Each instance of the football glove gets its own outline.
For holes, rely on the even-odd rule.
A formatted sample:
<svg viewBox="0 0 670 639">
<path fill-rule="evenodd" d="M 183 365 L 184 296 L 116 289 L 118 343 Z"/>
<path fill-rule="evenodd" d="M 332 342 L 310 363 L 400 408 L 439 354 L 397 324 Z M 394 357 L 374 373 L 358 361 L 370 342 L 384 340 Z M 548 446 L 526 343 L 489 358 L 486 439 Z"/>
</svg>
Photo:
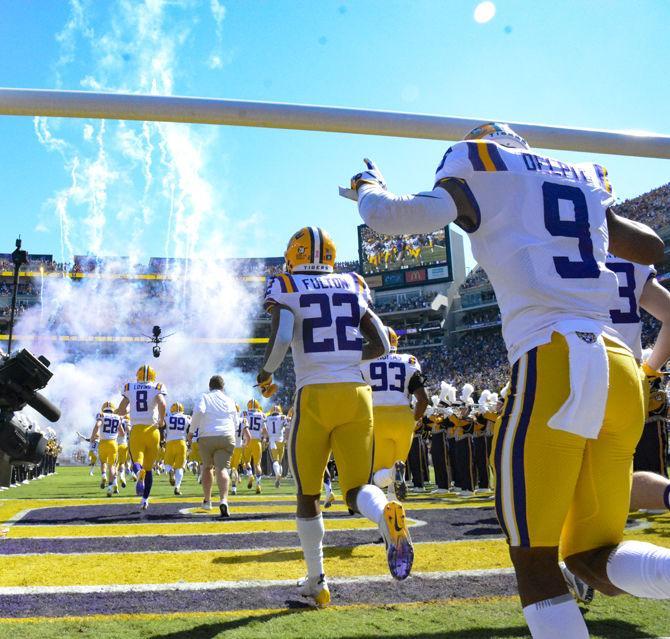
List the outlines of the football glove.
<svg viewBox="0 0 670 639">
<path fill-rule="evenodd" d="M 278 390 L 278 385 L 273 382 L 271 375 L 262 381 L 258 381 L 258 386 L 263 397 L 268 398 L 272 397 Z"/>
<path fill-rule="evenodd" d="M 382 174 L 374 162 L 366 158 L 365 157 L 364 162 L 367 167 L 365 171 L 358 173 L 351 178 L 351 189 L 357 191 L 361 184 L 378 184 L 382 189 L 386 190 L 386 183 Z"/>
</svg>

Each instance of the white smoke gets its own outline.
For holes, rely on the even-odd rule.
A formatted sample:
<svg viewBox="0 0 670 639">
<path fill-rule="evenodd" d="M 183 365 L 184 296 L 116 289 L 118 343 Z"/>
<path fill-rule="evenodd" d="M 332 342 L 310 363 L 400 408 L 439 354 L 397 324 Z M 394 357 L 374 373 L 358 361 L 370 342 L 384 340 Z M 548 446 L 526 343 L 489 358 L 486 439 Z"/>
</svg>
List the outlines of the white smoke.
<svg viewBox="0 0 670 639">
<path fill-rule="evenodd" d="M 45 205 L 61 234 L 59 261 L 72 264 L 75 255 L 126 256 L 124 260 L 105 259 L 101 278 L 45 277 L 41 305 L 25 312 L 15 330 L 16 335 L 39 335 L 39 340 L 18 339 L 20 345 L 49 357 L 54 376 L 44 393 L 62 409 L 62 417 L 56 428 L 67 448 L 76 430 L 88 435 L 101 404 L 109 399 L 118 404 L 123 384 L 133 379 L 137 368 L 148 363 L 156 368 L 158 377 L 168 388 L 168 402 L 188 403 L 206 390 L 209 376 L 222 372 L 229 392 L 241 404 L 252 396 L 253 377 L 234 368 L 233 359 L 243 346 L 214 344 L 205 340 L 246 338 L 252 334 L 252 319 L 259 309 L 260 292 L 239 280 L 222 261 L 234 245 L 217 187 L 222 180 L 212 159 L 218 134 L 213 127 L 197 129 L 188 125 L 102 121 L 70 121 L 35 118 L 35 133 L 46 150 L 60 154 L 68 181 Z M 123 1 L 113 4 L 71 0 L 71 14 L 58 38 L 62 50 L 56 67 L 57 83 L 97 90 L 171 94 L 178 76 L 179 53 L 187 46 L 195 19 L 190 2 Z M 170 282 L 116 279 L 114 273 L 126 272 L 139 262 L 147 264 L 149 241 L 164 248 L 162 257 L 188 258 L 167 268 L 180 279 Z M 150 334 L 153 325 L 160 325 L 164 334 L 175 333 L 164 342 L 160 359 L 152 360 L 151 345 L 145 342 L 114 343 L 95 341 L 81 346 L 62 340 L 63 336 L 90 337 L 137 337 Z M 212 0 L 214 50 L 220 51 L 225 7 Z M 77 75 L 79 66 L 86 67 L 86 75 Z"/>
</svg>

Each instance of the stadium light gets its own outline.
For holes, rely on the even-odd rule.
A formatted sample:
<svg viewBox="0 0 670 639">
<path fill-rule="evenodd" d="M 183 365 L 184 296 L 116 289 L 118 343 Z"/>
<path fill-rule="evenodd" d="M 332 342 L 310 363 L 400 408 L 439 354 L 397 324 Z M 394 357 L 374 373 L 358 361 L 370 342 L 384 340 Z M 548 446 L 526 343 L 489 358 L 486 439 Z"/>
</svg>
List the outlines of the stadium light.
<svg viewBox="0 0 670 639">
<path fill-rule="evenodd" d="M 438 140 L 458 140 L 468 131 L 484 122 L 497 120 L 493 117 L 472 118 L 283 103 L 171 96 L 4 88 L 0 88 L 0 114 L 6 115 L 112 119 L 210 124 L 334 132 Z M 527 138 L 533 146 L 541 148 L 670 159 L 670 136 L 662 134 L 561 127 L 515 122 L 509 122 L 517 132 Z"/>
</svg>

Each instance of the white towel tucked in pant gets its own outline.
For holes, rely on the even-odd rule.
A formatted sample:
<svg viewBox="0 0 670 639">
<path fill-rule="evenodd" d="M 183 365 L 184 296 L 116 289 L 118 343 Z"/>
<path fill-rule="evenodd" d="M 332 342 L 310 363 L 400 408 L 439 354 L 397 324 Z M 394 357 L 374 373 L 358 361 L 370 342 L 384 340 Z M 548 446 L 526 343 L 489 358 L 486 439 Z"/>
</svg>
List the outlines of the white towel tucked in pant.
<svg viewBox="0 0 670 639">
<path fill-rule="evenodd" d="M 602 427 L 607 402 L 609 382 L 609 368 L 606 347 L 602 334 L 598 332 L 569 331 L 564 333 L 557 326 L 557 331 L 564 334 L 569 350 L 570 395 L 564 404 L 549 420 L 549 427 L 578 435 L 585 438 L 596 439 Z"/>
</svg>

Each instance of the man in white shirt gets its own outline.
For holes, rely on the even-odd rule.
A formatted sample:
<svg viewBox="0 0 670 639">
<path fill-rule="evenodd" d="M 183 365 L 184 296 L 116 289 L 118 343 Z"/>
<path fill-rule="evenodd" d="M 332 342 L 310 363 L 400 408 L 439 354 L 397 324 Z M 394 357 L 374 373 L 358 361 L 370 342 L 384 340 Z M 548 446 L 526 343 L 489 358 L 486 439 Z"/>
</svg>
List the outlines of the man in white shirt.
<svg viewBox="0 0 670 639">
<path fill-rule="evenodd" d="M 209 381 L 209 393 L 204 393 L 195 407 L 191 423 L 199 432 L 198 444 L 203 467 L 202 477 L 203 495 L 203 507 L 207 510 L 211 509 L 212 473 L 214 469 L 220 495 L 220 511 L 223 518 L 229 517 L 227 498 L 228 494 L 230 461 L 235 445 L 235 432 L 238 422 L 238 415 L 234 401 L 224 393 L 224 379 L 216 374 Z"/>
</svg>

